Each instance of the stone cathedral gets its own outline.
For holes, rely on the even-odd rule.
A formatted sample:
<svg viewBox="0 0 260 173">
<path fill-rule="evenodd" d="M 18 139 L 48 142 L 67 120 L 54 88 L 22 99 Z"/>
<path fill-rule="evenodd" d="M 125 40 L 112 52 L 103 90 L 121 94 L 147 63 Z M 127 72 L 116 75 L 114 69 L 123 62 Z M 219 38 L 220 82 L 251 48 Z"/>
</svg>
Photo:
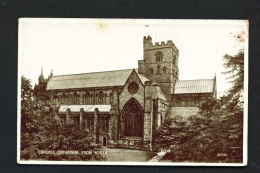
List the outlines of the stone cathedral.
<svg viewBox="0 0 260 173">
<path fill-rule="evenodd" d="M 64 126 L 71 126 L 78 129 L 87 130 L 91 133 L 95 140 L 95 142 L 107 147 L 130 148 L 148 150 L 152 149 L 153 133 L 166 119 L 177 115 L 186 116 L 190 116 L 198 111 L 198 106 L 207 98 L 216 97 L 216 76 L 211 79 L 191 80 L 179 80 L 179 70 L 178 66 L 179 56 L 179 51 L 175 45 L 171 40 L 164 42 L 153 44 L 151 36 L 143 37 L 143 59 L 138 61 L 138 68 L 112 71 L 89 73 L 67 75 L 53 76 L 52 72 L 48 78 L 44 79 L 43 74 L 40 75 L 38 84 L 35 89 L 44 87 L 52 93 L 52 102 L 60 106 L 59 113 Z"/>
</svg>

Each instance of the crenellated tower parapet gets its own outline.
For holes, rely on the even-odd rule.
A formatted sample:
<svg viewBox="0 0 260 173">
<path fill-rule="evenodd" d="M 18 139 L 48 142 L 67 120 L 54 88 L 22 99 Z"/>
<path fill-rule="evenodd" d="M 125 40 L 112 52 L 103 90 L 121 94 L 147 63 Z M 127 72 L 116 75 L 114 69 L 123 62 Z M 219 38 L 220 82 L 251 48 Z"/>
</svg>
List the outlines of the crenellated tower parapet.
<svg viewBox="0 0 260 173">
<path fill-rule="evenodd" d="M 166 43 L 165 41 L 159 42 L 155 42 L 155 44 L 152 43 L 152 38 L 149 36 L 144 36 L 143 41 L 144 45 L 143 50 L 146 51 L 144 50 L 158 49 L 167 48 L 171 47 L 177 55 L 178 57 L 179 55 L 179 51 L 177 47 L 175 45 L 172 40 L 168 40 Z"/>
</svg>

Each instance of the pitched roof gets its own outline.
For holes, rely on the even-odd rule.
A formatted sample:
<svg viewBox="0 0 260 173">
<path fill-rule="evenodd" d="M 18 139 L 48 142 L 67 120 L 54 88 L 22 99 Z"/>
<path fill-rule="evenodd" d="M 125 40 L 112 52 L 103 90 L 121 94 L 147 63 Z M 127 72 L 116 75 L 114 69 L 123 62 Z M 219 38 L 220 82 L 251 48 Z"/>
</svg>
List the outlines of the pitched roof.
<svg viewBox="0 0 260 173">
<path fill-rule="evenodd" d="M 150 80 L 145 77 L 137 73 L 137 74 L 139 77 L 143 85 L 145 82 L 145 81 L 149 81 Z M 136 71 L 137 71 L 137 70 L 136 69 Z"/>
<path fill-rule="evenodd" d="M 103 72 L 97 72 L 91 73 L 77 74 L 67 75 L 53 76 L 49 81 L 47 85 L 47 90 L 64 89 L 88 88 L 95 87 L 119 86 L 123 86 L 130 75 L 132 73 L 133 69 L 128 69 L 126 70 L 109 71 Z M 144 84 L 144 82 L 148 80 L 144 77 L 138 74 L 139 77 L 143 84 Z"/>
<path fill-rule="evenodd" d="M 178 94 L 201 93 L 209 93 L 213 92 L 214 86 L 214 79 L 204 79 L 200 80 L 181 80 L 177 81 L 175 86 L 175 90 L 174 94 Z"/>
</svg>

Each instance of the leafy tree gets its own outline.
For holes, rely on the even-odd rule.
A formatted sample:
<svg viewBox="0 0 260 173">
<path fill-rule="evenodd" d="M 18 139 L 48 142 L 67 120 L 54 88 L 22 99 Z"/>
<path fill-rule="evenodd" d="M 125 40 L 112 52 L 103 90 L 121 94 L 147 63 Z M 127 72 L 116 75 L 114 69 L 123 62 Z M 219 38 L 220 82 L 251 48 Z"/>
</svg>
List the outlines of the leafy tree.
<svg viewBox="0 0 260 173">
<path fill-rule="evenodd" d="M 212 116 L 205 115 L 203 114 L 199 115 L 195 115 L 187 118 L 181 118 L 178 116 L 172 119 L 166 120 L 155 134 L 154 146 L 154 150 L 157 151 L 164 149 L 168 151 L 164 158 L 173 162 L 207 162 L 211 163 L 222 162 L 229 162 L 235 163 L 242 162 L 242 144 L 243 140 L 242 134 L 243 128 L 242 124 L 243 118 L 238 114 L 233 114 L 226 111 L 222 109 L 218 109 L 212 112 Z"/>
<path fill-rule="evenodd" d="M 33 113 L 34 106 L 33 101 L 33 92 L 31 87 L 31 81 L 24 76 L 22 76 L 21 79 L 21 134 L 26 134 L 27 132 L 31 132 L 35 130 L 34 128 L 29 125 L 32 121 L 32 120 L 30 117 Z M 28 123 L 28 127 L 27 125 Z"/>
<path fill-rule="evenodd" d="M 199 115 L 209 117 L 213 120 L 208 129 L 212 129 L 215 130 L 211 132 L 210 135 L 219 135 L 214 138 L 220 139 L 218 140 L 222 142 L 216 147 L 222 146 L 224 147 L 217 150 L 222 153 L 226 153 L 227 155 L 225 162 L 242 162 L 243 150 L 242 152 L 243 144 L 243 102 L 244 80 L 244 51 L 240 49 L 235 56 L 226 55 L 225 54 L 223 58 L 224 62 L 223 66 L 228 70 L 222 73 L 228 75 L 227 79 L 229 79 L 232 85 L 230 89 L 219 99 L 214 99 L 206 100 L 200 107 L 201 111 Z M 223 133 L 221 135 L 215 134 L 217 132 Z"/>
<path fill-rule="evenodd" d="M 186 157 L 188 150 L 187 151 L 188 144 L 189 138 L 190 140 L 190 135 L 188 129 L 188 124 L 186 119 L 180 116 L 177 116 L 172 119 L 166 119 L 165 121 L 154 134 L 154 150 L 156 151 L 165 150 L 170 153 L 168 154 L 167 154 L 166 158 L 169 159 L 176 161 L 181 161 L 187 159 Z"/>
<path fill-rule="evenodd" d="M 243 102 L 244 80 L 244 50 L 239 50 L 235 56 L 228 55 L 224 55 L 223 58 L 224 62 L 223 65 L 227 70 L 222 73 L 228 75 L 227 79 L 229 79 L 232 86 L 220 99 L 213 99 L 207 100 L 202 104 L 200 108 L 201 110 L 200 115 L 205 117 L 209 117 L 213 120 L 208 128 L 204 133 L 210 132 L 209 135 L 215 135 L 215 139 L 217 139 L 220 141 L 216 147 L 219 153 L 225 153 L 227 156 L 225 160 L 222 160 L 222 162 L 242 162 L 243 150 L 242 152 L 243 144 Z M 214 131 L 207 131 L 212 129 Z"/>
<path fill-rule="evenodd" d="M 21 126 L 20 155 L 22 160 L 67 160 L 71 161 L 76 160 L 86 161 L 87 160 L 104 160 L 105 158 L 101 155 L 94 152 L 103 148 L 93 143 L 93 138 L 89 132 L 87 131 L 64 127 L 62 125 L 61 120 L 57 113 L 58 107 L 52 104 L 48 98 L 50 98 L 49 93 L 44 91 L 37 91 L 34 96 L 33 94 L 30 80 L 22 76 L 21 109 Z M 79 151 L 79 154 L 40 154 L 41 150 L 66 151 L 70 150 L 75 151 Z M 92 154 L 81 154 L 81 151 L 93 151 Z"/>
<path fill-rule="evenodd" d="M 242 111 L 243 103 L 244 80 L 244 50 L 242 49 L 234 56 L 229 55 L 225 54 L 223 58 L 224 62 L 223 66 L 227 69 L 227 71 L 222 73 L 228 75 L 227 79 L 231 80 L 229 81 L 232 85 L 231 87 L 220 99 L 220 100 L 224 106 L 225 105 L 228 110 L 233 111 Z"/>
</svg>

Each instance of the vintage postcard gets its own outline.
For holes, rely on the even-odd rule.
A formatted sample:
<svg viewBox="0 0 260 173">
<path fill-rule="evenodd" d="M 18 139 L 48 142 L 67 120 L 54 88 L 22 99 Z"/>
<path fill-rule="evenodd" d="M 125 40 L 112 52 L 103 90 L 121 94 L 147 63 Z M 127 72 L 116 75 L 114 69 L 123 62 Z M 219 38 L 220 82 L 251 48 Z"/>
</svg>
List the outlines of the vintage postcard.
<svg viewBox="0 0 260 173">
<path fill-rule="evenodd" d="M 248 20 L 181 20 L 111 19 L 53 19 L 19 18 L 18 85 L 17 163 L 22 164 L 65 164 L 88 165 L 160 165 L 173 166 L 177 165 L 198 166 L 243 166 L 247 165 L 248 75 Z"/>
</svg>

